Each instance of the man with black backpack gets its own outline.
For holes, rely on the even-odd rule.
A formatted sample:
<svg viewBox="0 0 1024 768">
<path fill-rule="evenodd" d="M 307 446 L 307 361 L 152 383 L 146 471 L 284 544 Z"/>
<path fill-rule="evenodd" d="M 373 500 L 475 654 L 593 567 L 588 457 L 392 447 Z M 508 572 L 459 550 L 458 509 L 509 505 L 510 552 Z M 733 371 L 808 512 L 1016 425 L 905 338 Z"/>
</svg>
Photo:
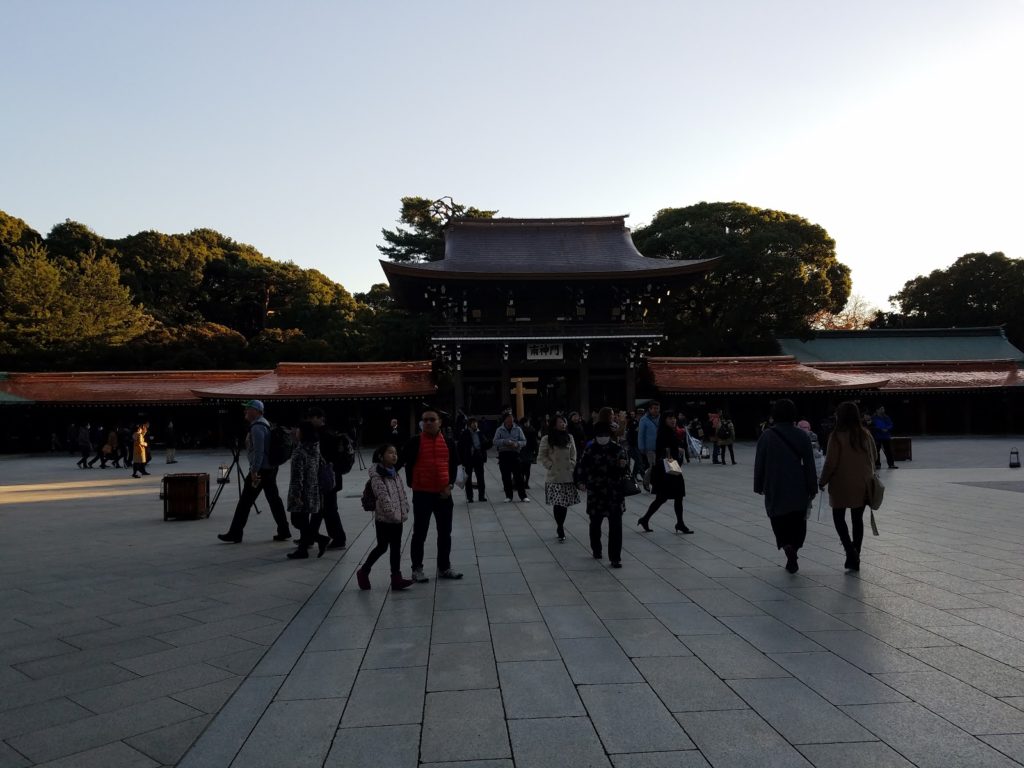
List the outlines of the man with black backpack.
<svg viewBox="0 0 1024 768">
<path fill-rule="evenodd" d="M 347 435 L 330 430 L 326 425 L 326 415 L 323 409 L 314 406 L 307 411 L 307 417 L 318 432 L 321 456 L 333 467 L 334 484 L 332 488 L 321 487 L 322 503 L 322 517 L 327 533 L 331 540 L 327 549 L 343 549 L 346 545 L 347 539 L 340 517 L 337 496 L 343 485 L 342 476 L 351 471 L 355 461 L 355 451 L 352 441 Z M 319 519 L 311 522 L 310 527 L 315 535 L 319 527 Z"/>
<path fill-rule="evenodd" d="M 228 532 L 217 536 L 222 541 L 228 543 L 240 543 L 250 510 L 261 492 L 265 495 L 278 529 L 273 541 L 289 541 L 292 536 L 282 500 L 277 485 L 278 466 L 290 460 L 292 445 L 287 436 L 287 431 L 280 427 L 273 428 L 264 417 L 264 404 L 257 399 L 244 403 L 245 419 L 250 424 L 245 443 L 250 468 Z"/>
</svg>

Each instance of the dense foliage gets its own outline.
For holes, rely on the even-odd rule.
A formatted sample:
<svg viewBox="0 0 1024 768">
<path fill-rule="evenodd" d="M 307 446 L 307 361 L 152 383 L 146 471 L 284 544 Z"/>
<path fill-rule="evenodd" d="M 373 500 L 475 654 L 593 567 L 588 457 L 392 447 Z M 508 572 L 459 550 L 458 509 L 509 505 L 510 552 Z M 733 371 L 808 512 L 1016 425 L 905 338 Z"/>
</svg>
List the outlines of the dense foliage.
<svg viewBox="0 0 1024 768">
<path fill-rule="evenodd" d="M 776 336 L 800 336 L 808 333 L 813 316 L 821 312 L 839 313 L 847 302 L 851 285 L 849 268 L 837 260 L 834 241 L 822 227 L 790 213 L 757 208 L 738 202 L 718 202 L 661 210 L 649 225 L 637 229 L 632 236 L 637 247 L 645 256 L 674 259 L 721 259 L 708 276 L 672 298 L 665 319 L 669 339 L 666 352 L 685 355 L 770 354 L 777 350 Z"/>
<path fill-rule="evenodd" d="M 1010 258 L 1000 252 L 965 254 L 947 269 L 936 270 L 908 281 L 890 300 L 899 306 L 899 312 L 881 314 L 874 323 L 874 327 L 969 327 L 1005 325 L 1008 339 L 1019 347 L 1024 347 L 1024 260 Z"/>
<path fill-rule="evenodd" d="M 13 216 L 0 212 L 0 370 L 75 368 L 202 368 L 269 367 L 280 361 L 357 360 L 395 358 L 385 336 L 409 321 L 389 300 L 388 286 L 376 286 L 363 304 L 322 273 L 269 259 L 254 248 L 207 229 L 172 235 L 147 231 L 116 240 L 104 238 L 79 222 L 67 221 L 57 225 L 44 237 Z M 399 346 L 415 358 L 425 355 L 425 339 L 406 331 Z M 418 350 L 409 348 L 418 339 L 423 342 Z"/>
</svg>

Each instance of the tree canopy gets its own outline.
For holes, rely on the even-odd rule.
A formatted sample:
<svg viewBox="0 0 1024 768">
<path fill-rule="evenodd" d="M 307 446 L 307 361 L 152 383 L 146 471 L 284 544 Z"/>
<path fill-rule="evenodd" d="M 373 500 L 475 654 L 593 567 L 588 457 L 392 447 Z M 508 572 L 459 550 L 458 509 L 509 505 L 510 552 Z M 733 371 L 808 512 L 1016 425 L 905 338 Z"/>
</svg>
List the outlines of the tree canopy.
<svg viewBox="0 0 1024 768">
<path fill-rule="evenodd" d="M 400 226 L 393 230 L 381 229 L 385 244 L 376 247 L 388 259 L 398 262 L 438 261 L 444 258 L 444 229 L 454 217 L 492 218 L 497 211 L 480 209 L 459 204 L 449 197 L 433 200 L 421 197 L 403 197 L 399 222 Z"/>
<path fill-rule="evenodd" d="M 358 360 L 380 339 L 353 329 L 361 305 L 342 287 L 318 271 L 267 258 L 251 245 L 241 244 L 211 229 L 198 229 L 182 235 L 145 231 L 119 239 L 106 239 L 82 223 L 67 220 L 53 227 L 45 238 L 14 217 L 0 211 L 0 369 L 99 367 L 223 368 L 273 364 L 279 360 Z"/>
<path fill-rule="evenodd" d="M 777 352 L 776 336 L 808 334 L 811 320 L 820 311 L 839 313 L 846 303 L 851 289 L 850 270 L 836 258 L 835 242 L 822 227 L 794 214 L 751 206 L 737 202 L 703 203 L 690 206 L 660 210 L 649 225 L 634 230 L 633 240 L 644 256 L 674 259 L 721 259 L 704 281 L 697 281 L 667 303 L 666 329 L 669 339 L 663 351 L 682 355 L 763 354 Z"/>
<path fill-rule="evenodd" d="M 1000 252 L 965 254 L 947 269 L 939 269 L 908 281 L 890 300 L 899 306 L 899 312 L 880 314 L 874 327 L 960 327 L 1005 325 L 1008 339 L 1018 346 L 1024 346 L 1024 260 L 1010 258 Z"/>
</svg>

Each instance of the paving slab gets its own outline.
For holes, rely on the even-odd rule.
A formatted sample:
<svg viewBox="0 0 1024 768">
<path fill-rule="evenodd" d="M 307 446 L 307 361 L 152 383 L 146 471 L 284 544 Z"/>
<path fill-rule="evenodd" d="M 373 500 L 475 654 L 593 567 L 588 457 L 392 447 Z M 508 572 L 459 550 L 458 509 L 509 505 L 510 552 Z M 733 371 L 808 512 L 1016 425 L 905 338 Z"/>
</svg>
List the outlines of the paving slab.
<svg viewBox="0 0 1024 768">
<path fill-rule="evenodd" d="M 811 768 L 811 764 L 793 747 L 789 744 L 758 715 L 749 711 L 692 712 L 676 714 L 676 718 L 711 764 L 716 767 L 739 768 Z"/>
<path fill-rule="evenodd" d="M 497 663 L 498 673 L 507 719 L 565 717 L 582 716 L 586 713 L 563 662 L 559 659 L 551 661 L 518 661 Z"/>
<path fill-rule="evenodd" d="M 493 650 L 490 642 L 474 642 L 472 643 L 458 643 L 436 644 L 431 646 L 428 671 L 427 692 L 498 688 L 498 681 Z"/>
<path fill-rule="evenodd" d="M 816 743 L 857 742 L 873 740 L 873 736 L 837 708 L 826 701 L 801 682 L 794 679 L 756 679 L 752 680 L 733 680 L 728 683 L 755 711 L 790 743 L 796 745 Z"/>
<path fill-rule="evenodd" d="M 420 756 L 424 762 L 450 762 L 473 759 L 512 758 L 500 691 L 495 690 L 452 691 L 429 693 L 426 698 Z"/>
<path fill-rule="evenodd" d="M 724 682 L 701 661 L 693 657 L 673 657 L 669 658 L 635 658 L 634 663 L 668 709 L 672 712 L 743 709 L 749 706 Z"/>
<path fill-rule="evenodd" d="M 272 703 L 247 740 L 232 764 L 236 768 L 275 768 L 286 765 L 296 768 L 318 768 L 322 766 L 329 750 L 345 704 L 345 699 L 322 699 L 314 701 L 281 701 Z"/>
<path fill-rule="evenodd" d="M 545 622 L 526 622 L 524 623 L 500 624 L 491 624 L 490 631 L 495 659 L 500 662 L 511 661 L 554 660 L 561 657 Z"/>
<path fill-rule="evenodd" d="M 405 725 L 347 728 L 339 729 L 323 768 L 416 768 L 419 764 L 420 725 Z"/>
<path fill-rule="evenodd" d="M 589 718 L 553 718 L 510 721 L 509 730 L 515 761 L 517 768 L 610 768 L 610 764 L 600 740 Z"/>
<path fill-rule="evenodd" d="M 579 692 L 607 753 L 658 752 L 693 749 L 693 744 L 650 687 L 646 683 L 621 685 L 586 685 L 580 687 Z"/>
</svg>

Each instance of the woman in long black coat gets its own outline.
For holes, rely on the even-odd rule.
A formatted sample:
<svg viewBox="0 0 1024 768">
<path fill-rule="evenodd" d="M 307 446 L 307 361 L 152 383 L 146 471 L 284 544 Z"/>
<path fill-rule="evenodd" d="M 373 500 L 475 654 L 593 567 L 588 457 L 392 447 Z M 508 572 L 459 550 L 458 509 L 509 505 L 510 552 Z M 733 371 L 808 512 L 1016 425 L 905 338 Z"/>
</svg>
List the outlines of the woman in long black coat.
<svg viewBox="0 0 1024 768">
<path fill-rule="evenodd" d="M 686 526 L 683 520 L 683 498 L 685 494 L 685 484 L 682 474 L 670 474 L 666 471 L 665 464 L 666 459 L 673 459 L 680 464 L 684 459 L 683 448 L 676 430 L 677 417 L 672 411 L 663 413 L 656 440 L 656 456 L 651 478 L 655 496 L 645 515 L 638 520 L 638 524 L 646 532 L 652 532 L 649 523 L 652 516 L 666 500 L 673 499 L 676 518 L 675 531 L 691 535 L 694 531 Z"/>
</svg>

